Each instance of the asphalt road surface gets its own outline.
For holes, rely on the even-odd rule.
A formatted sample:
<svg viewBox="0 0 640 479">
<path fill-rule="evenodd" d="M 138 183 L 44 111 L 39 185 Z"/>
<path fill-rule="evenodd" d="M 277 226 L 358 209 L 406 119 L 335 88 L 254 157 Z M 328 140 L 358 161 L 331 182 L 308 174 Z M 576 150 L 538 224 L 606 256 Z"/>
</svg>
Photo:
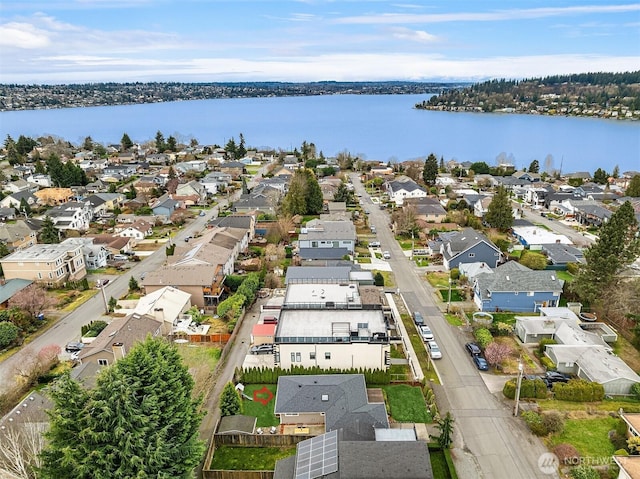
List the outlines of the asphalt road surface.
<svg viewBox="0 0 640 479">
<path fill-rule="evenodd" d="M 421 312 L 430 326 L 443 353 L 443 358 L 434 362 L 443 381 L 444 398 L 438 405 L 441 412 L 450 411 L 455 419 L 453 456 L 458 476 L 464 478 L 519 479 L 548 479 L 554 476 L 542 474 L 538 466 L 539 456 L 547 451 L 540 440 L 530 433 L 521 419 L 513 417 L 511 408 L 507 407 L 490 392 L 481 377 L 479 372 L 475 367 L 464 349 L 465 337 L 458 328 L 449 325 L 433 301 L 430 285 L 418 276 L 415 264 L 406 258 L 388 226 L 389 222 L 389 213 L 372 204 L 356 174 L 351 176 L 356 192 L 362 195 L 365 209 L 370 211 L 369 222 L 377 227 L 377 240 L 381 242 L 381 249 L 391 252 L 390 263 L 397 285 L 409 308 Z"/>
</svg>

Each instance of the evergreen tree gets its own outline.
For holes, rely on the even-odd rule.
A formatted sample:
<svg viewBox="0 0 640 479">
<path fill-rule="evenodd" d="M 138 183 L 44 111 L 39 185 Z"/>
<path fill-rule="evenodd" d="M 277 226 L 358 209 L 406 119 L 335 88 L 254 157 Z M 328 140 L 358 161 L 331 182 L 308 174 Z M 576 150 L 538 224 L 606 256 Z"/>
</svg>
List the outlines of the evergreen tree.
<svg viewBox="0 0 640 479">
<path fill-rule="evenodd" d="M 31 213 L 31 208 L 25 198 L 21 198 L 19 207 L 20 213 L 23 213 L 27 218 Z"/>
<path fill-rule="evenodd" d="M 171 136 L 169 136 L 168 140 L 167 138 L 166 146 L 167 150 L 174 152 L 177 151 L 177 141 L 175 137 Z"/>
<path fill-rule="evenodd" d="M 322 212 L 323 206 L 323 194 L 315 175 L 312 170 L 304 170 L 307 178 L 306 180 L 307 200 L 307 214 L 318 214 Z"/>
<path fill-rule="evenodd" d="M 440 435 L 438 438 L 438 442 L 441 448 L 445 449 L 450 447 L 453 439 L 452 437 L 453 433 L 453 426 L 454 420 L 449 411 L 443 418 L 439 419 L 435 427 L 440 430 Z"/>
<path fill-rule="evenodd" d="M 530 164 L 528 171 L 530 173 L 539 173 L 539 163 L 537 159 L 534 159 Z"/>
<path fill-rule="evenodd" d="M 150 337 L 132 348 L 126 356 L 99 374 L 95 388 L 86 391 L 67 375 L 58 382 L 51 393 L 54 406 L 50 413 L 51 429 L 47 434 L 48 444 L 42 455 L 43 464 L 41 469 L 42 479 L 68 477 L 79 478 L 188 478 L 201 458 L 204 448 L 198 437 L 198 429 L 202 415 L 198 412 L 199 402 L 191 397 L 193 380 L 181 360 L 176 348 L 163 340 Z"/>
<path fill-rule="evenodd" d="M 49 244 L 55 244 L 60 243 L 60 237 L 58 229 L 55 226 L 52 219 L 48 216 L 46 216 L 42 224 L 42 227 L 40 231 L 39 240 L 40 243 Z"/>
<path fill-rule="evenodd" d="M 225 146 L 225 159 L 228 160 L 233 160 L 237 158 L 237 146 L 235 142 L 235 139 L 232 137 L 227 143 Z"/>
<path fill-rule="evenodd" d="M 572 288 L 579 296 L 583 300 L 592 304 L 604 299 L 606 294 L 612 288 L 618 287 L 620 281 L 619 273 L 640 256 L 640 237 L 638 237 L 638 225 L 631 202 L 627 201 L 612 215 L 608 222 L 601 226 L 598 238 L 584 253 L 586 264 L 582 266 L 576 278 L 571 284 Z"/>
<path fill-rule="evenodd" d="M 130 188 L 128 193 L 126 193 L 126 198 L 129 199 L 135 199 L 137 196 L 137 191 L 134 185 L 133 184 Z"/>
<path fill-rule="evenodd" d="M 126 151 L 130 149 L 133 145 L 132 141 L 127 133 L 124 133 L 122 137 L 120 142 L 122 151 Z"/>
<path fill-rule="evenodd" d="M 46 168 L 44 164 L 43 164 L 41 160 L 37 160 L 35 164 L 35 173 L 38 174 L 46 174 Z"/>
<path fill-rule="evenodd" d="M 91 137 L 92 136 L 86 136 L 83 142 L 82 148 L 83 150 L 92 151 L 93 149 L 93 141 Z"/>
<path fill-rule="evenodd" d="M 239 142 L 237 150 L 237 157 L 238 159 L 246 157 L 247 151 L 245 144 L 245 140 L 244 137 L 242 133 L 240 133 L 239 138 Z"/>
<path fill-rule="evenodd" d="M 289 190 L 283 201 L 283 211 L 290 216 L 301 215 L 306 214 L 307 210 L 306 187 L 306 176 L 298 169 L 294 174 L 290 184 Z"/>
<path fill-rule="evenodd" d="M 241 401 L 240 396 L 238 392 L 235 388 L 233 382 L 228 382 L 224 387 L 220 397 L 220 401 L 221 417 L 240 414 L 241 410 Z"/>
<path fill-rule="evenodd" d="M 134 276 L 131 276 L 129 282 L 129 291 L 136 291 L 139 289 L 139 285 L 137 281 Z"/>
<path fill-rule="evenodd" d="M 348 189 L 347 185 L 343 181 L 338 187 L 334 196 L 334 201 L 338 202 L 353 203 L 353 192 Z"/>
<path fill-rule="evenodd" d="M 615 165 L 611 176 L 614 178 L 619 178 L 620 174 L 619 166 L 617 165 Z"/>
<path fill-rule="evenodd" d="M 608 183 L 608 178 L 609 176 L 606 171 L 601 168 L 598 168 L 594 173 L 593 178 L 593 182 L 597 184 L 601 184 L 603 185 Z"/>
<path fill-rule="evenodd" d="M 441 172 L 445 172 L 445 168 L 444 159 L 441 155 L 439 166 L 439 171 Z"/>
<path fill-rule="evenodd" d="M 432 152 L 427 158 L 424 165 L 423 172 L 423 179 L 424 183 L 428 186 L 433 186 L 436 180 L 438 172 L 438 165 L 436 156 Z"/>
<path fill-rule="evenodd" d="M 640 197 L 640 175 L 635 175 L 631 180 L 628 187 L 625 192 L 625 195 L 631 197 Z"/>
<path fill-rule="evenodd" d="M 155 144 L 156 150 L 160 153 L 166 151 L 167 147 L 163 134 L 159 131 L 157 131 L 155 138 Z"/>
<path fill-rule="evenodd" d="M 501 186 L 497 190 L 491 202 L 488 207 L 488 210 L 485 216 L 485 220 L 489 225 L 502 231 L 506 231 L 510 229 L 513 224 L 514 219 L 511 204 L 506 189 Z"/>
</svg>

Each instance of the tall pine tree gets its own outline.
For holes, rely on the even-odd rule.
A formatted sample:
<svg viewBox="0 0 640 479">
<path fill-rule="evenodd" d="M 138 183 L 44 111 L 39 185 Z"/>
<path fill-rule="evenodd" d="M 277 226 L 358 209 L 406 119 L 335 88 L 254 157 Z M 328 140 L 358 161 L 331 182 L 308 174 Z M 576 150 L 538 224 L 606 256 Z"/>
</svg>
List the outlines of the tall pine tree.
<svg viewBox="0 0 640 479">
<path fill-rule="evenodd" d="M 427 186 L 431 186 L 435 185 L 436 180 L 438 172 L 438 162 L 436 156 L 432 153 L 426 158 L 423 170 L 423 181 Z"/>
<path fill-rule="evenodd" d="M 199 402 L 191 397 L 193 382 L 175 347 L 161 339 L 149 338 L 133 347 L 129 353 L 99 375 L 94 389 L 85 390 L 75 381 L 66 376 L 57 382 L 51 393 L 54 406 L 50 413 L 51 425 L 47 434 L 48 444 L 42 455 L 41 475 L 42 479 L 68 477 L 81 479 L 98 478 L 188 478 L 201 458 L 204 447 L 197 434 L 202 415 L 198 412 Z"/>
<path fill-rule="evenodd" d="M 498 229 L 501 231 L 507 231 L 512 227 L 514 220 L 511 204 L 506 190 L 504 187 L 500 186 L 497 190 L 491 202 L 488 207 L 488 210 L 485 216 L 485 220 L 490 226 Z"/>
<path fill-rule="evenodd" d="M 631 202 L 627 201 L 612 215 L 608 222 L 601 226 L 596 242 L 585 251 L 586 264 L 582 266 L 575 280 L 571 285 L 573 289 L 583 301 L 593 304 L 603 300 L 612 287 L 618 287 L 620 280 L 619 273 L 640 256 L 640 239 L 638 235 L 638 225 Z"/>
</svg>

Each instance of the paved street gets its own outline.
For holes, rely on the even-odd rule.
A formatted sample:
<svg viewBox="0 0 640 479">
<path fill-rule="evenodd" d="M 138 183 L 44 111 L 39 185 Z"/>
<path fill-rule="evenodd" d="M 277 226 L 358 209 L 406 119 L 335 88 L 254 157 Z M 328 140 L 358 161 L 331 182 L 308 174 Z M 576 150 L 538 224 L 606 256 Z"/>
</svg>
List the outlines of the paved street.
<svg viewBox="0 0 640 479">
<path fill-rule="evenodd" d="M 441 413 L 450 411 L 455 419 L 453 456 L 459 478 L 528 479 L 553 477 L 541 473 L 537 465 L 538 458 L 546 450 L 538 438 L 531 435 L 522 421 L 512 416 L 511 410 L 489 391 L 477 370 L 464 350 L 465 337 L 459 330 L 448 324 L 433 301 L 430 285 L 418 276 L 415 264 L 407 259 L 388 228 L 389 218 L 387 211 L 370 206 L 370 200 L 356 175 L 351 175 L 357 192 L 361 194 L 366 208 L 370 210 L 369 221 L 377 227 L 377 236 L 383 250 L 389 250 L 392 258 L 389 262 L 399 289 L 410 309 L 420 311 L 432 329 L 443 354 L 443 358 L 435 362 L 443 384 L 443 388 L 435 388 Z"/>
</svg>

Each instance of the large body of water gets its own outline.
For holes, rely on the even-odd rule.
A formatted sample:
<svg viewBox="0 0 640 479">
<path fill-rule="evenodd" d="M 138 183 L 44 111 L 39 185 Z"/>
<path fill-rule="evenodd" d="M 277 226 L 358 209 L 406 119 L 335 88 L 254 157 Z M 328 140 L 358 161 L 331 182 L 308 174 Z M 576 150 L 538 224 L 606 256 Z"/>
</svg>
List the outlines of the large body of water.
<svg viewBox="0 0 640 479">
<path fill-rule="evenodd" d="M 599 166 L 610 172 L 618 165 L 621 172 L 640 169 L 640 122 L 528 115 L 456 113 L 417 110 L 412 107 L 430 95 L 336 95 L 326 96 L 203 100 L 154 104 L 7 112 L 0 113 L 0 137 L 25 135 L 35 138 L 49 134 L 79 144 L 88 136 L 102 143 L 118 143 L 125 131 L 135 143 L 152 140 L 159 129 L 166 138 L 172 135 L 182 142 L 194 137 L 202 144 L 225 144 L 231 137 L 237 141 L 242 133 L 247 147 L 269 147 L 286 150 L 300 147 L 303 141 L 314 144 L 327 157 L 345 151 L 368 160 L 399 161 L 426 157 L 430 152 L 447 160 L 484 161 L 493 166 L 498 157 L 510 157 L 517 167 L 526 167 L 536 158 L 544 170 L 547 155 L 553 156 L 553 168 L 564 171 L 595 171 Z"/>
</svg>

